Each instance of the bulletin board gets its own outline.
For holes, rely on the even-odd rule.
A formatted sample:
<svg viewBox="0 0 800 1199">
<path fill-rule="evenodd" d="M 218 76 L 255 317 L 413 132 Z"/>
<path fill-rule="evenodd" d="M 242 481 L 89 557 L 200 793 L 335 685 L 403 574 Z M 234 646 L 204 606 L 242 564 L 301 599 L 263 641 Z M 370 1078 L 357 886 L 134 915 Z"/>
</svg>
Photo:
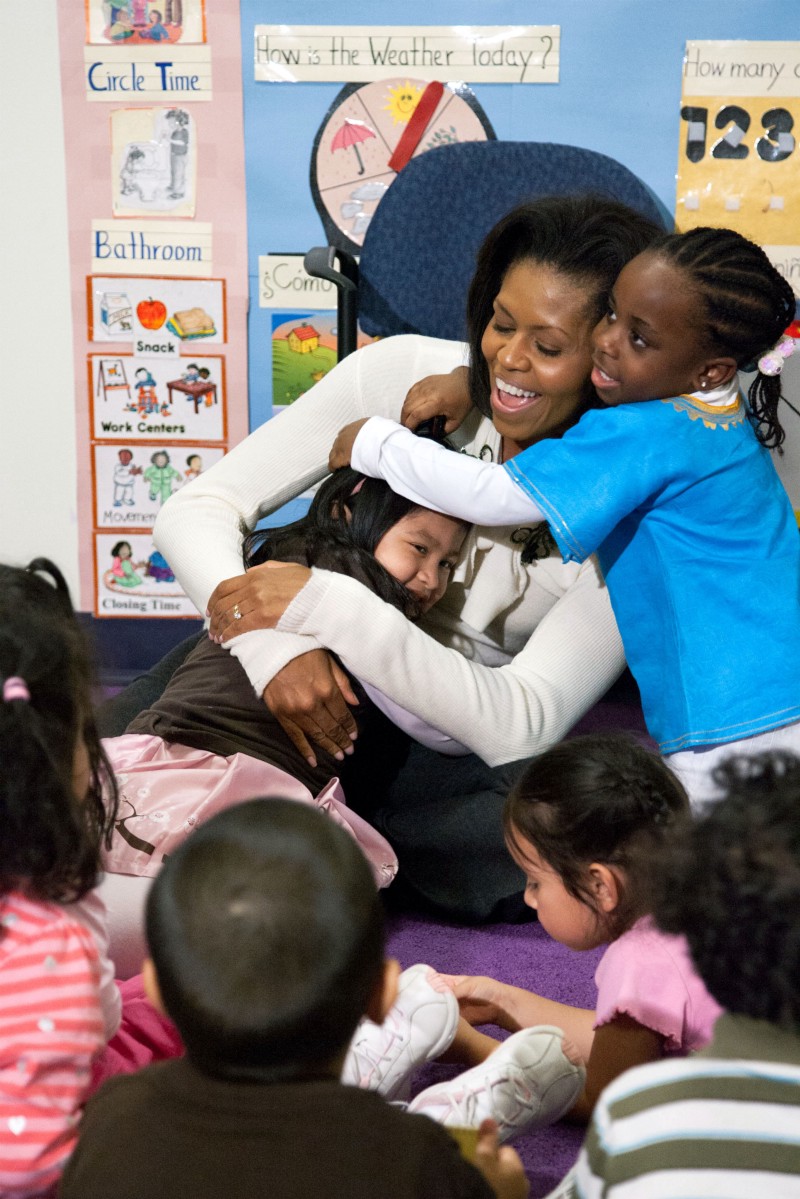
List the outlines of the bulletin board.
<svg viewBox="0 0 800 1199">
<path fill-rule="evenodd" d="M 800 42 L 738 41 L 704 42 L 688 42 L 684 61 L 681 112 L 682 132 L 677 171 L 676 225 L 681 231 L 703 225 L 731 227 L 762 246 L 800 296 L 800 152 L 797 141 L 800 124 Z"/>
<path fill-rule="evenodd" d="M 247 262 L 239 6 L 230 0 L 84 0 L 82 14 L 74 0 L 59 0 L 76 388 L 81 606 L 99 617 L 197 617 L 197 612 L 152 541 L 152 527 L 165 500 L 209 467 L 247 433 Z"/>
<path fill-rule="evenodd" d="M 193 446 L 205 468 L 212 448 L 225 450 L 301 395 L 332 367 L 337 353 L 333 286 L 304 274 L 304 251 L 328 241 L 331 225 L 347 233 L 355 252 L 403 154 L 427 153 L 455 138 L 495 138 L 584 146 L 617 159 L 639 176 L 681 228 L 712 218 L 756 235 L 796 287 L 800 274 L 795 197 L 800 196 L 797 150 L 797 43 L 781 41 L 795 14 L 795 0 L 712 0 L 648 6 L 647 23 L 631 21 L 632 0 L 550 0 L 533 14 L 525 0 L 506 0 L 488 12 L 477 0 L 438 0 L 434 25 L 428 0 L 409 0 L 400 11 L 387 0 L 365 0 L 357 16 L 325 0 L 308 0 L 301 13 L 253 0 L 59 0 L 69 218 L 79 465 L 78 518 L 81 531 L 81 605 L 100 615 L 126 615 L 119 596 L 102 591 L 113 531 L 97 525 L 97 445 L 108 442 L 145 472 L 157 444 L 166 444 L 170 466 L 185 476 Z M 779 466 L 800 505 L 800 440 L 791 432 Z M 148 608 L 141 585 L 131 580 L 121 599 Z M 152 547 L 137 541 L 130 558 L 148 563 Z M 199 383 L 210 386 L 198 399 L 177 386 Z M 133 475 L 134 509 L 139 512 L 143 479 Z M 800 397 L 792 367 L 786 383 Z M 157 562 L 163 587 L 174 585 Z"/>
</svg>

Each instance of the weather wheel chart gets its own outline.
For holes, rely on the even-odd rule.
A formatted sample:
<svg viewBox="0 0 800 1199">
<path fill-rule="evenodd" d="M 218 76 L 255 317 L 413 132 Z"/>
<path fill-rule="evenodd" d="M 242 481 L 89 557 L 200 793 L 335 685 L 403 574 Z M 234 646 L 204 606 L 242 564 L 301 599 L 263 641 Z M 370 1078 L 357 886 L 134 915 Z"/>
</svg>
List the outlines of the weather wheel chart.
<svg viewBox="0 0 800 1199">
<path fill-rule="evenodd" d="M 372 216 L 397 175 L 410 159 L 439 146 L 457 142 L 494 140 L 495 134 L 490 121 L 471 90 L 463 84 L 446 84 L 400 76 L 364 84 L 350 83 L 340 91 L 322 121 L 313 145 L 311 164 L 311 187 L 313 199 L 330 241 L 357 255 Z"/>
</svg>

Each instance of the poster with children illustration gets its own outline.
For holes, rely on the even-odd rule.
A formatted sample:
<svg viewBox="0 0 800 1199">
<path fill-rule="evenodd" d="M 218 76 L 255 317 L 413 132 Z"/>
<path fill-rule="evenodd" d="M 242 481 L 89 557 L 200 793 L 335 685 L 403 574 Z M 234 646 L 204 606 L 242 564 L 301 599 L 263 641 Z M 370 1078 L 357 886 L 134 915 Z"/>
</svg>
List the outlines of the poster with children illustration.
<svg viewBox="0 0 800 1199">
<path fill-rule="evenodd" d="M 189 43 L 205 43 L 206 37 L 204 0 L 85 0 L 87 32 L 86 39 L 88 44 L 137 45 L 159 46 L 165 49 L 176 42 Z"/>
<path fill-rule="evenodd" d="M 138 359 L 129 354 L 116 355 L 93 354 L 88 357 L 92 438 L 97 440 L 124 438 L 132 442 L 162 438 L 180 441 L 223 441 L 226 437 L 226 398 L 224 382 L 224 358 L 220 356 L 189 356 L 163 362 L 158 359 Z"/>
<path fill-rule="evenodd" d="M 198 612 L 191 600 L 184 594 L 164 556 L 157 550 L 150 533 L 126 533 L 121 538 L 118 532 L 99 532 L 94 534 L 95 615 L 106 617 L 139 617 L 143 616 L 176 617 L 198 617 Z"/>
<path fill-rule="evenodd" d="M 113 215 L 117 217 L 168 213 L 172 216 L 192 218 L 195 214 L 196 176 L 196 139 L 194 122 L 187 108 L 175 106 L 160 108 L 117 109 L 111 113 Z"/>
<path fill-rule="evenodd" d="M 117 276 L 89 275 L 87 279 L 88 319 L 88 340 L 98 342 L 130 342 L 136 354 L 147 355 L 149 346 L 168 337 L 173 343 L 174 353 L 165 348 L 156 351 L 175 359 L 180 348 L 188 353 L 193 343 L 215 344 L 226 341 L 225 281 L 221 279 L 196 279 L 165 276 Z"/>
<path fill-rule="evenodd" d="M 131 444 L 97 445 L 93 447 L 94 471 L 95 527 L 100 528 L 151 528 L 164 502 L 174 493 L 223 456 L 224 448 L 190 444 Z"/>
</svg>

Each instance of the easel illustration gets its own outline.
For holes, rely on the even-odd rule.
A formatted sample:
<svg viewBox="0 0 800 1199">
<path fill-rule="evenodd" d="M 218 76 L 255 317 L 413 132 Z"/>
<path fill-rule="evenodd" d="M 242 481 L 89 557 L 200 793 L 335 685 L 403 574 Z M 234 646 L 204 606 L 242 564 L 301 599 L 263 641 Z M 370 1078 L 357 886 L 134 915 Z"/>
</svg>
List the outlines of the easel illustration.
<svg viewBox="0 0 800 1199">
<path fill-rule="evenodd" d="M 109 358 L 101 357 L 97 385 L 97 396 L 102 391 L 104 403 L 107 399 L 107 393 L 112 390 L 125 389 L 130 402 L 132 398 L 131 389 L 126 376 L 123 358 Z"/>
</svg>

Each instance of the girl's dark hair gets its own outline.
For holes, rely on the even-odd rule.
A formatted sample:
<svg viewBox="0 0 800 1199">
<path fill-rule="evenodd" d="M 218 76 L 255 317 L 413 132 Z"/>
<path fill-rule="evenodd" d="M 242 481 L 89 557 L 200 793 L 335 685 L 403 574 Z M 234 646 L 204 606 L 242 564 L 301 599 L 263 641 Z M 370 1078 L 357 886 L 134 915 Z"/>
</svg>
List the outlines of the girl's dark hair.
<svg viewBox="0 0 800 1199">
<path fill-rule="evenodd" d="M 503 814 L 507 845 L 522 859 L 527 841 L 560 877 L 567 891 L 594 911 L 598 911 L 587 883 L 587 868 L 595 862 L 622 870 L 620 903 L 607 922 L 606 931 L 610 939 L 617 937 L 646 911 L 647 879 L 657 847 L 668 839 L 690 811 L 684 789 L 660 757 L 623 735 L 584 735 L 561 743 L 530 762 L 508 796 Z"/>
<path fill-rule="evenodd" d="M 493 305 L 508 269 L 522 261 L 552 269 L 585 289 L 587 317 L 595 323 L 602 317 L 610 291 L 623 266 L 650 245 L 664 231 L 655 222 L 622 203 L 597 195 L 548 196 L 517 206 L 490 231 L 479 250 L 475 273 L 468 293 L 467 322 L 470 351 L 469 386 L 471 401 L 486 416 L 491 416 L 489 370 L 481 350 L 482 337 L 493 316 Z M 587 379 L 586 406 L 590 406 L 594 393 Z"/>
<path fill-rule="evenodd" d="M 419 505 L 393 492 L 383 480 L 369 478 L 347 466 L 336 471 L 323 482 L 316 493 L 306 516 L 282 528 L 257 531 L 247 536 L 243 544 L 243 559 L 246 568 L 268 561 L 293 561 L 351 575 L 413 619 L 419 615 L 419 605 L 410 592 L 375 560 L 374 552 L 384 534 Z"/>
<path fill-rule="evenodd" d="M 117 557 L 121 551 L 122 547 L 127 545 L 130 550 L 131 548 L 130 543 L 126 540 L 119 541 L 112 547 L 111 554 L 112 557 Z"/>
<path fill-rule="evenodd" d="M 97 883 L 101 843 L 109 840 L 117 808 L 116 784 L 100 743 L 92 712 L 90 654 L 75 616 L 64 577 L 50 559 L 38 558 L 23 569 L 0 564 L 0 688 L 7 678 L 21 677 L 30 697 L 4 700 L 0 689 L 0 755 L 3 765 L 0 781 L 0 896 L 19 888 L 32 898 L 66 903 L 79 899 Z M 77 749 L 82 738 L 86 746 L 91 771 L 87 796 L 75 796 L 72 783 Z"/>
<path fill-rule="evenodd" d="M 703 305 L 701 334 L 714 350 L 732 356 L 740 369 L 757 369 L 757 359 L 773 347 L 795 317 L 796 304 L 793 290 L 759 246 L 733 230 L 702 227 L 680 234 L 667 235 L 654 244 L 652 251 L 682 270 L 690 281 Z M 759 370 L 748 391 L 751 417 L 758 440 L 770 449 L 780 447 L 786 435 L 776 414 L 781 397 L 780 376 L 765 376 Z"/>
</svg>

